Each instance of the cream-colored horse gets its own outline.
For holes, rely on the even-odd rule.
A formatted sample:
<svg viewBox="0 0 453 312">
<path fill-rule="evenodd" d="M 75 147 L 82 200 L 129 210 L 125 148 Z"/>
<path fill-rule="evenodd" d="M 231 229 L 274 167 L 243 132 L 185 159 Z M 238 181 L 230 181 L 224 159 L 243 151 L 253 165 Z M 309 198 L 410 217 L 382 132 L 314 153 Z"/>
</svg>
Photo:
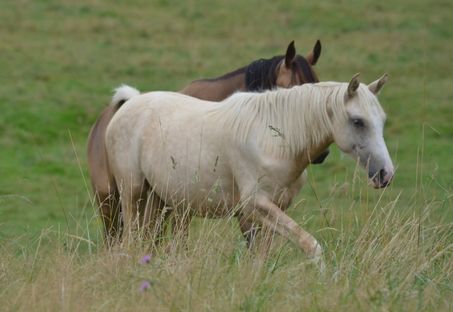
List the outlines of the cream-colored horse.
<svg viewBox="0 0 453 312">
<path fill-rule="evenodd" d="M 108 126 L 106 136 L 106 146 L 109 163 L 120 191 L 125 234 L 131 233 L 137 221 L 144 225 L 155 221 L 150 216 L 161 211 L 165 203 L 183 212 L 192 215 L 214 217 L 241 215 L 289 239 L 311 256 L 317 258 L 321 257 L 322 250 L 316 239 L 302 228 L 283 211 L 301 188 L 301 174 L 312 160 L 334 142 L 344 152 L 359 160 L 368 170 L 375 187 L 385 187 L 391 180 L 394 170 L 383 136 L 385 116 L 376 96 L 386 81 L 387 75 L 368 85 L 359 84 L 357 75 L 348 83 L 327 82 L 259 93 L 237 93 L 221 102 L 208 104 L 201 100 L 177 93 L 167 92 L 154 92 L 138 95 L 136 91 L 127 87 L 118 88 L 115 98 L 130 98 L 115 115 Z M 142 200 L 144 184 L 162 200 Z"/>
</svg>

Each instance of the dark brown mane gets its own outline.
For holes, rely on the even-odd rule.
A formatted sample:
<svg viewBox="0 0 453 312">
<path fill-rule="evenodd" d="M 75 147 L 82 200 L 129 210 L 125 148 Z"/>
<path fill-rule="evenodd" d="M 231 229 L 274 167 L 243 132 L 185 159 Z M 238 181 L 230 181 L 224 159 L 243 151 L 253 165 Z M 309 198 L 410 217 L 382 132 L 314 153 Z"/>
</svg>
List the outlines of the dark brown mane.
<svg viewBox="0 0 453 312">
<path fill-rule="evenodd" d="M 259 59 L 251 63 L 247 66 L 239 68 L 222 76 L 197 80 L 198 81 L 206 81 L 210 82 L 228 79 L 235 76 L 245 73 L 245 85 L 247 91 L 260 91 L 276 88 L 277 72 L 277 67 L 283 59 L 284 55 L 279 55 L 268 59 Z M 297 55 L 292 64 L 292 71 L 300 76 L 300 80 L 306 83 L 314 83 L 319 81 L 316 75 L 312 70 L 307 60 L 302 55 Z"/>
<path fill-rule="evenodd" d="M 247 91 L 260 91 L 272 89 L 276 87 L 277 75 L 277 66 L 282 60 L 284 56 L 280 55 L 281 56 L 275 56 L 270 59 L 260 59 L 253 62 L 246 67 L 246 72 L 245 83 Z"/>
</svg>

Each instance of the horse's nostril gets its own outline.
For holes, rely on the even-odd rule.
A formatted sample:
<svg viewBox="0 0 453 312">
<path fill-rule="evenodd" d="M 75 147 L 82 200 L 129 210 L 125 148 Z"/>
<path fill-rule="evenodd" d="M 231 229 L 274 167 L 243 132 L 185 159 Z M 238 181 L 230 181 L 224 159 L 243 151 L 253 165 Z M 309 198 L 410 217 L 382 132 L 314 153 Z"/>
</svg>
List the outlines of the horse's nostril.
<svg viewBox="0 0 453 312">
<path fill-rule="evenodd" d="M 381 169 L 379 172 L 379 179 L 382 183 L 383 182 L 387 173 L 385 169 Z"/>
<path fill-rule="evenodd" d="M 389 183 L 390 185 L 390 179 L 387 177 L 388 173 L 385 169 L 382 169 L 377 172 L 375 172 L 372 176 L 370 173 L 370 178 L 371 178 L 375 185 L 375 187 L 379 188 L 386 187 Z"/>
</svg>

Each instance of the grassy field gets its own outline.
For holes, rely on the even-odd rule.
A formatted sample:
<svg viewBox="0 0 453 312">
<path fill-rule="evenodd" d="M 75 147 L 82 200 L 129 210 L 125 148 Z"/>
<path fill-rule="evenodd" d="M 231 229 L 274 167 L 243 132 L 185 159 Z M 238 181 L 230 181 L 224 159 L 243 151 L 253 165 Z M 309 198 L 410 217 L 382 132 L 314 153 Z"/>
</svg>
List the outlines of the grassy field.
<svg viewBox="0 0 453 312">
<path fill-rule="evenodd" d="M 7 310 L 177 310 L 252 311 L 275 310 L 315 311 L 350 310 L 450 310 L 453 298 L 453 160 L 453 74 L 453 3 L 449 1 L 398 0 L 393 2 L 359 1 L 175 1 L 20 0 L 0 2 L 0 305 Z M 385 72 L 390 73 L 390 80 L 379 98 L 389 117 L 385 132 L 388 148 L 398 169 L 393 185 L 384 191 L 376 191 L 366 185 L 365 174 L 335 148 L 324 165 L 309 168 L 310 182 L 300 193 L 301 202 L 288 213 L 321 241 L 326 251 L 327 270 L 321 276 L 302 253 L 277 238 L 271 256 L 267 261 L 248 252 L 234 222 L 198 220 L 192 224 L 189 249 L 173 248 L 154 251 L 151 264 L 139 265 L 139 259 L 148 252 L 146 244 L 123 250 L 104 251 L 100 234 L 100 224 L 90 196 L 86 167 L 86 137 L 96 117 L 109 101 L 113 88 L 124 82 L 143 90 L 178 90 L 193 79 L 217 76 L 247 64 L 255 59 L 284 53 L 287 44 L 294 39 L 299 53 L 304 54 L 312 48 L 318 38 L 324 47 L 316 68 L 321 80 L 348 81 L 354 73 L 361 72 L 362 81 L 370 83 Z M 143 292 L 137 290 L 144 279 L 151 281 L 151 287 Z"/>
</svg>

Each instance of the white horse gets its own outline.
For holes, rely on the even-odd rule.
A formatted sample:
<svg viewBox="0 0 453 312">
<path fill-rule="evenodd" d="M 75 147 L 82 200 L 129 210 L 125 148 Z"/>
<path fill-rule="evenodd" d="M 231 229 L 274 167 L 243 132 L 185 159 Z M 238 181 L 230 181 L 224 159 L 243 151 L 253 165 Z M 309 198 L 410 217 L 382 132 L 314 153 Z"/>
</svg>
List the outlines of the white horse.
<svg viewBox="0 0 453 312">
<path fill-rule="evenodd" d="M 125 86 L 118 89 L 113 99 L 129 99 L 111 120 L 106 133 L 106 145 L 109 163 L 117 184 L 120 188 L 122 211 L 126 234 L 131 232 L 136 223 L 146 225 L 155 221 L 150 215 L 160 213 L 165 204 L 171 206 L 185 214 L 212 217 L 239 215 L 270 229 L 289 239 L 311 257 L 320 258 L 322 254 L 321 246 L 313 236 L 304 230 L 284 212 L 301 188 L 303 179 L 302 173 L 312 160 L 334 142 L 344 152 L 359 160 L 368 171 L 369 176 L 375 187 L 385 187 L 392 180 L 394 169 L 383 136 L 383 129 L 386 116 L 380 105 L 376 96 L 387 80 L 387 74 L 367 86 L 360 83 L 356 74 L 349 83 L 328 82 L 298 86 L 288 89 L 279 89 L 262 93 L 237 93 L 221 102 L 207 102 L 178 93 L 168 92 L 152 92 L 139 95 L 135 89 Z M 153 198 L 144 201 L 144 189 L 152 190 Z"/>
</svg>

